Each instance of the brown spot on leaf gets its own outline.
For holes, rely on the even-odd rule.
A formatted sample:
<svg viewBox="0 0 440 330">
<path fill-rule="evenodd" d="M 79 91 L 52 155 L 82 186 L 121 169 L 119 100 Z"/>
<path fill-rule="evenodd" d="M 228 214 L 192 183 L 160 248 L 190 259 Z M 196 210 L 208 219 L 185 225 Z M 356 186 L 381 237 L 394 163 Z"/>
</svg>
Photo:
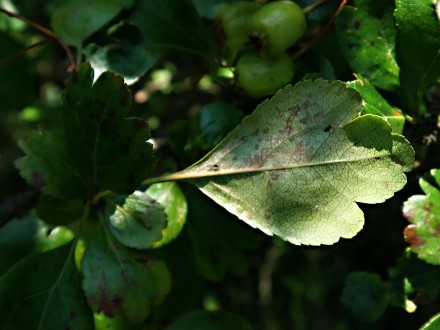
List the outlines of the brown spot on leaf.
<svg viewBox="0 0 440 330">
<path fill-rule="evenodd" d="M 100 130 L 101 135 L 107 139 L 113 140 L 117 140 L 119 137 L 119 129 L 117 124 L 114 119 L 106 117 L 101 121 Z"/>
<path fill-rule="evenodd" d="M 353 24 L 353 27 L 357 30 L 360 28 L 361 24 L 359 21 L 355 21 Z"/>
<path fill-rule="evenodd" d="M 148 127 L 148 123 L 144 120 L 140 118 L 133 118 L 132 127 L 136 129 L 147 129 Z"/>
<path fill-rule="evenodd" d="M 70 320 L 71 320 L 75 319 L 77 315 L 75 311 L 70 311 L 69 314 L 69 316 L 68 316 Z"/>
<path fill-rule="evenodd" d="M 34 171 L 35 172 L 32 172 L 31 182 L 30 183 L 35 189 L 40 190 L 44 187 L 45 183 L 45 182 L 41 176 L 38 172 Z"/>
<path fill-rule="evenodd" d="M 411 244 L 412 247 L 417 249 L 425 245 L 426 242 L 420 237 L 418 236 L 417 231 L 417 226 L 413 224 L 409 224 L 404 230 L 404 238 L 407 243 Z"/>
</svg>

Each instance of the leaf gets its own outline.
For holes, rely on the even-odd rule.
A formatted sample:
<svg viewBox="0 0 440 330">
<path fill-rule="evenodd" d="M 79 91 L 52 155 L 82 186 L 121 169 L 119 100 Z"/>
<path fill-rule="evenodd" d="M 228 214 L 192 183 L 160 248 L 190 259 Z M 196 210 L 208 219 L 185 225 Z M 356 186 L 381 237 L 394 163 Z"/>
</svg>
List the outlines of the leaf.
<svg viewBox="0 0 440 330">
<path fill-rule="evenodd" d="M 419 329 L 422 330 L 435 330 L 440 328 L 440 313 L 434 316 L 425 324 Z"/>
<path fill-rule="evenodd" d="M 202 22 L 190 0 L 163 0 L 159 1 L 141 1 L 137 2 L 133 11 L 130 21 L 134 24 L 138 26 L 143 37 L 143 45 L 149 48 L 158 48 L 162 50 L 175 49 L 186 51 L 210 58 L 214 56 L 213 52 L 214 46 L 213 41 L 215 38 Z"/>
<path fill-rule="evenodd" d="M 93 85 L 93 71 L 88 63 L 80 67 L 77 74 L 73 73 L 69 79 L 63 96 L 64 102 L 63 112 L 64 136 L 71 166 L 79 173 L 88 186 L 88 191 L 93 190 L 97 186 L 102 190 L 109 190 L 120 193 L 131 193 L 146 176 L 153 162 L 152 147 L 147 141 L 149 137 L 146 121 L 139 118 L 125 118 L 131 106 L 131 95 L 121 76 L 107 72 L 103 73 Z"/>
<path fill-rule="evenodd" d="M 213 102 L 202 107 L 200 111 L 200 126 L 201 134 L 205 141 L 213 145 L 213 146 L 220 142 L 230 131 L 238 125 L 243 118 L 243 113 L 241 112 L 235 107 L 229 104 L 222 102 Z"/>
<path fill-rule="evenodd" d="M 401 111 L 397 109 L 390 106 L 386 100 L 382 97 L 371 83 L 365 78 L 362 75 L 358 74 L 356 76 L 357 80 L 347 83 L 347 86 L 357 90 L 362 97 L 363 101 L 363 108 L 360 114 L 371 114 L 380 116 L 384 119 L 390 124 L 392 128 L 394 133 L 402 134 L 403 130 L 405 121 L 405 117 L 403 116 Z"/>
<path fill-rule="evenodd" d="M 1 329 L 43 329 L 47 330 L 72 329 L 93 329 L 93 318 L 87 304 L 80 286 L 80 277 L 75 266 L 73 258 L 73 244 L 67 244 L 53 250 L 43 253 L 30 256 L 21 260 L 0 279 L 0 325 Z"/>
<path fill-rule="evenodd" d="M 146 193 L 136 191 L 127 198 L 123 207 L 117 206 L 116 211 L 113 215 L 109 217 L 108 225 L 111 232 L 119 242 L 128 247 L 140 249 L 147 249 L 152 247 L 153 243 L 162 240 L 162 231 L 167 225 L 167 216 L 163 207 Z"/>
<path fill-rule="evenodd" d="M 164 261 L 150 259 L 147 254 L 125 248 L 111 237 L 110 233 L 97 224 L 91 224 L 83 232 L 86 243 L 86 248 L 82 262 L 83 280 L 83 288 L 89 304 L 93 311 L 97 313 L 101 312 L 108 317 L 113 317 L 122 313 L 132 322 L 140 322 L 146 318 L 150 312 L 152 303 L 159 304 L 170 290 L 171 277 Z"/>
<path fill-rule="evenodd" d="M 249 266 L 248 251 L 255 249 L 257 245 L 257 240 L 256 235 L 241 224 L 233 221 L 233 216 L 204 196 L 198 190 L 187 192 L 190 213 L 189 214 L 190 220 L 187 225 L 188 234 L 191 242 L 193 259 L 198 271 L 203 277 L 211 281 L 220 281 L 228 274 L 243 275 Z"/>
<path fill-rule="evenodd" d="M 192 2 L 196 9 L 199 15 L 208 19 L 213 19 L 215 18 L 220 7 L 226 3 L 230 3 L 235 1 L 233 0 L 192 0 Z"/>
<path fill-rule="evenodd" d="M 55 33 L 67 44 L 80 48 L 83 41 L 93 33 L 100 29 L 112 19 L 123 9 L 131 8 L 134 0 L 96 0 L 92 1 L 80 0 L 69 0 L 54 12 L 52 16 L 52 27 Z"/>
<path fill-rule="evenodd" d="M 270 235 L 274 234 L 295 244 L 307 244 L 311 245 L 332 244 L 342 238 L 352 238 L 363 226 L 363 213 L 354 202 L 379 203 L 389 198 L 406 184 L 406 178 L 403 172 L 411 169 L 415 152 L 402 136 L 391 133 L 391 127 L 381 118 L 371 115 L 355 118 L 361 110 L 361 99 L 357 93 L 340 82 L 330 82 L 323 80 L 302 82 L 279 91 L 270 101 L 265 101 L 213 150 L 195 165 L 173 175 L 165 176 L 161 180 L 188 180 L 229 211 L 250 225 Z"/>
<path fill-rule="evenodd" d="M 425 89 L 432 83 L 436 81 L 440 78 L 440 28 L 439 19 L 436 14 L 434 5 L 432 0 L 397 0 L 394 14 L 396 22 L 398 54 L 398 59 L 402 69 L 401 76 L 402 83 L 406 88 L 403 96 L 407 98 L 408 107 L 418 111 L 419 104 L 423 99 Z"/>
<path fill-rule="evenodd" d="M 164 208 L 168 222 L 166 227 L 162 231 L 162 239 L 158 241 L 153 242 L 152 246 L 155 248 L 160 247 L 167 244 L 178 236 L 186 222 L 188 207 L 185 196 L 177 184 L 173 182 L 167 182 L 165 183 L 160 183 L 150 186 L 146 192 L 146 194 L 158 202 Z"/>
<path fill-rule="evenodd" d="M 373 273 L 361 272 L 355 272 L 348 275 L 346 281 L 346 285 L 342 293 L 341 300 L 345 307 L 350 310 L 357 319 L 366 322 L 372 322 L 380 318 L 388 306 L 391 300 L 390 290 L 387 284 L 381 281 L 379 275 Z"/>
<path fill-rule="evenodd" d="M 87 63 L 80 67 L 78 72 L 71 75 L 63 95 L 62 122 L 58 131 L 45 131 L 33 135 L 19 144 L 26 156 L 16 162 L 21 175 L 33 186 L 51 196 L 66 199 L 91 198 L 100 190 L 109 190 L 119 193 L 131 193 L 146 176 L 153 163 L 152 145 L 147 142 L 149 135 L 146 122 L 138 118 L 125 118 L 131 104 L 130 92 L 120 76 L 107 72 L 102 74 L 93 85 L 93 71 Z"/>
<path fill-rule="evenodd" d="M 252 328 L 244 318 L 234 313 L 225 310 L 212 312 L 196 310 L 183 315 L 179 318 L 168 327 L 167 330 L 221 330 L 225 329 L 244 330 L 251 330 Z"/>
<path fill-rule="evenodd" d="M 130 44 L 111 44 L 103 47 L 93 44 L 89 44 L 84 50 L 87 59 L 91 64 L 95 72 L 96 76 L 98 76 L 105 71 L 111 71 L 123 76 L 126 83 L 130 85 L 134 83 L 152 67 L 162 55 L 163 52 L 150 50 L 143 47 Z"/>
<path fill-rule="evenodd" d="M 399 86 L 399 69 L 395 57 L 395 34 L 393 16 L 385 14 L 383 17 L 377 18 L 363 10 L 347 6 L 340 13 L 336 20 L 336 27 L 341 47 L 344 51 L 346 57 L 354 71 L 363 75 L 376 87 L 389 90 Z"/>
<path fill-rule="evenodd" d="M 440 191 L 438 187 L 440 186 L 440 169 L 435 169 L 430 172 L 438 186 L 436 187 L 423 178 L 419 180 L 419 184 L 426 195 L 415 195 L 410 197 L 403 205 L 403 213 L 405 217 L 411 224 L 406 227 L 405 232 L 405 240 L 411 244 L 412 251 L 417 254 L 419 258 L 429 263 L 436 265 L 440 265 Z"/>
</svg>

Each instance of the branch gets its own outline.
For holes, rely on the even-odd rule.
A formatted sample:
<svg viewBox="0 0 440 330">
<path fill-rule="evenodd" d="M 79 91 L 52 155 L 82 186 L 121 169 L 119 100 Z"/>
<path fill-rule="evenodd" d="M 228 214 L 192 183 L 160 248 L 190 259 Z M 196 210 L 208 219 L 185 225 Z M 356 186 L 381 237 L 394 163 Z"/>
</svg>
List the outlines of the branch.
<svg viewBox="0 0 440 330">
<path fill-rule="evenodd" d="M 18 14 L 16 14 L 7 10 L 3 8 L 0 8 L 0 12 L 4 13 L 10 17 L 16 18 L 22 21 L 38 30 L 44 34 L 48 37 L 54 40 L 61 45 L 61 46 L 64 50 L 65 51 L 70 63 L 70 68 L 74 70 L 76 70 L 76 66 L 73 55 L 71 51 L 67 45 L 65 44 L 63 40 L 50 30 L 45 28 L 42 26 Z"/>
<path fill-rule="evenodd" d="M 40 192 L 36 190 L 31 190 L 7 199 L 0 203 L 0 228 L 16 217 L 26 214 L 29 210 L 33 208 L 37 202 Z"/>
<path fill-rule="evenodd" d="M 305 46 L 300 49 L 293 55 L 293 59 L 297 59 L 299 57 L 315 44 L 327 31 L 333 23 L 340 12 L 346 4 L 348 0 L 342 0 L 338 8 L 335 12 L 331 18 L 314 36 Z"/>
<path fill-rule="evenodd" d="M 28 51 L 32 49 L 43 45 L 48 43 L 50 41 L 46 40 L 42 40 L 24 48 L 17 52 L 11 56 L 1 61 L 0 62 L 0 68 L 8 64 L 16 59 Z"/>
</svg>

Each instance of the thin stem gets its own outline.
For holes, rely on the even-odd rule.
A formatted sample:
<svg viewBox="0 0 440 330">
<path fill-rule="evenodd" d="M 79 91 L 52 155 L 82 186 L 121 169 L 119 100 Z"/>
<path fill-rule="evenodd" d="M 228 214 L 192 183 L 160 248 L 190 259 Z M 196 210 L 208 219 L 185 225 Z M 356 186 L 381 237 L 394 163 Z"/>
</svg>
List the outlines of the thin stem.
<svg viewBox="0 0 440 330">
<path fill-rule="evenodd" d="M 112 191 L 108 190 L 107 190 L 100 192 L 96 195 L 94 197 L 91 202 L 91 205 L 96 205 L 99 201 L 99 200 L 112 194 Z"/>
<path fill-rule="evenodd" d="M 329 0 L 319 0 L 314 3 L 306 7 L 302 8 L 302 9 L 305 15 L 306 14 L 314 10 L 328 1 Z"/>
<path fill-rule="evenodd" d="M 16 14 L 7 10 L 3 8 L 0 8 L 0 12 L 4 13 L 10 17 L 16 18 L 22 21 L 38 30 L 50 38 L 55 40 L 55 41 L 59 43 L 64 50 L 65 51 L 70 63 L 70 69 L 75 70 L 76 70 L 76 66 L 72 52 L 70 50 L 63 40 L 62 40 L 54 33 L 50 30 L 18 14 Z"/>
<path fill-rule="evenodd" d="M 17 52 L 11 56 L 1 61 L 0 62 L 0 68 L 12 62 L 24 54 L 28 51 L 32 49 L 43 45 L 48 43 L 50 41 L 46 40 L 42 40 L 24 48 Z"/>
<path fill-rule="evenodd" d="M 331 18 L 314 36 L 307 44 L 300 49 L 293 55 L 293 59 L 297 59 L 316 43 L 327 31 L 333 23 L 340 12 L 346 4 L 348 0 L 342 0 L 338 8 L 335 12 Z"/>
</svg>

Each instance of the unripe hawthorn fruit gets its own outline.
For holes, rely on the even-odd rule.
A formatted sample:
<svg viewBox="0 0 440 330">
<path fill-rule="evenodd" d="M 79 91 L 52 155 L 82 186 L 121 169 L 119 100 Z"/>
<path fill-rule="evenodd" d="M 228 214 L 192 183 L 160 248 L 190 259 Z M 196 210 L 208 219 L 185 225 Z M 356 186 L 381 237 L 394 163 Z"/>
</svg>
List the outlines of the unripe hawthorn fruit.
<svg viewBox="0 0 440 330">
<path fill-rule="evenodd" d="M 275 55 L 281 53 L 293 45 L 304 33 L 306 26 L 306 21 L 304 13 L 298 5 L 292 1 L 283 0 L 268 3 L 264 5 L 251 16 L 248 23 L 248 33 L 254 40 L 259 51 L 265 54 Z"/>
<path fill-rule="evenodd" d="M 279 55 L 260 57 L 255 53 L 246 53 L 237 61 L 236 72 L 238 76 L 238 82 L 247 94 L 253 97 L 262 97 L 274 94 L 278 90 L 290 82 L 294 76 L 294 65 L 286 52 Z"/>
<path fill-rule="evenodd" d="M 249 19 L 253 13 L 257 11 L 262 6 L 256 2 L 246 1 L 239 1 L 224 5 L 217 14 L 217 18 L 221 24 L 223 31 L 225 40 L 224 43 L 229 49 L 238 51 L 244 48 L 249 41 L 249 38 L 247 34 L 247 28 Z"/>
</svg>

